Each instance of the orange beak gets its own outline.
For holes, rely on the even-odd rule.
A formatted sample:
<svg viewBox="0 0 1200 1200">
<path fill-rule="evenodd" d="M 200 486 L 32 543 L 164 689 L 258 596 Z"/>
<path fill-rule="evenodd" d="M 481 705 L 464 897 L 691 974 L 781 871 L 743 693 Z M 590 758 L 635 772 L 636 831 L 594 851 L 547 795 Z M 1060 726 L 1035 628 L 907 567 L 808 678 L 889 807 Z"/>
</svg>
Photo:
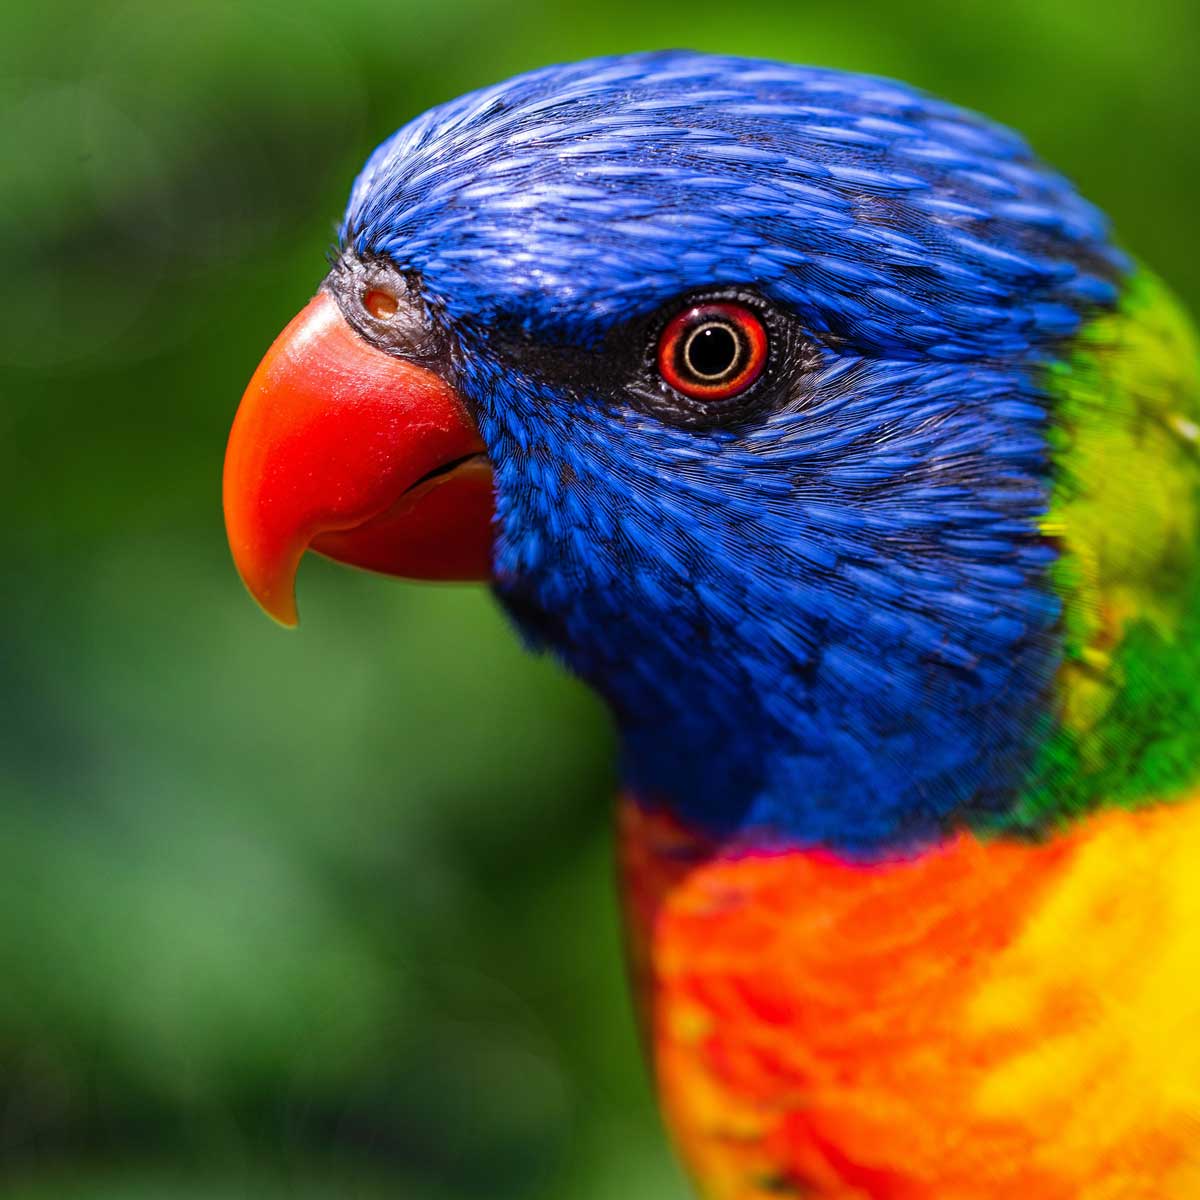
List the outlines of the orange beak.
<svg viewBox="0 0 1200 1200">
<path fill-rule="evenodd" d="M 232 426 L 225 460 L 223 496 L 227 534 L 237 568 L 248 589 L 265 611 L 285 626 L 298 623 L 293 584 L 302 555 L 308 547 L 341 562 L 391 575 L 432 580 L 487 580 L 491 574 L 493 487 L 482 441 L 457 392 L 437 373 L 372 347 L 349 327 L 332 296 L 322 292 L 279 334 L 250 381 Z"/>
</svg>

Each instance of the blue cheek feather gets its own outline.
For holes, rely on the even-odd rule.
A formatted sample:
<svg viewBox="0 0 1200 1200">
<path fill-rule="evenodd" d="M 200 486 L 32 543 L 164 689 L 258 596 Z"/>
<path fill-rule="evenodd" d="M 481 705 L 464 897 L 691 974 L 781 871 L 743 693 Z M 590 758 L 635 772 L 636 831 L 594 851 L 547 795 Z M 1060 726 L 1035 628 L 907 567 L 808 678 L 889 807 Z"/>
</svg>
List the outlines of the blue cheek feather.
<svg viewBox="0 0 1200 1200">
<path fill-rule="evenodd" d="M 859 856 L 904 852 L 960 822 L 983 821 L 1009 804 L 1046 724 L 1049 689 L 1061 654 L 1059 604 L 1046 581 L 1055 554 L 1037 531 L 1052 487 L 1042 374 L 1092 312 L 1116 302 L 1128 263 L 1110 243 L 1104 219 L 1010 133 L 898 84 L 830 71 L 671 52 L 549 68 L 451 103 L 418 118 L 378 149 L 354 187 L 341 240 L 362 255 L 384 255 L 419 278 L 433 315 L 456 336 L 458 387 L 474 408 L 494 465 L 497 493 L 497 594 L 532 644 L 550 648 L 608 699 L 621 732 L 625 781 L 647 803 L 665 805 L 704 830 L 766 844 L 821 845 Z M 600 355 L 614 330 L 706 288 L 748 287 L 805 328 L 816 353 L 801 395 L 729 429 L 681 427 L 641 410 L 618 384 L 562 387 L 537 368 L 538 352 Z"/>
</svg>

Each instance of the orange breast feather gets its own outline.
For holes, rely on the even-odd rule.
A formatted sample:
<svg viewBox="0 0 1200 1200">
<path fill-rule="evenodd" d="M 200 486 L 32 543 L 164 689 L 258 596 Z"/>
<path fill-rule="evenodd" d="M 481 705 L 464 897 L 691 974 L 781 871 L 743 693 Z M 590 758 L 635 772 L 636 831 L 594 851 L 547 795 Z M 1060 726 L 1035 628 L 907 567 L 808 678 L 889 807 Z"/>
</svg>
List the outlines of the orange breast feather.
<svg viewBox="0 0 1200 1200">
<path fill-rule="evenodd" d="M 1200 805 L 1194 803 L 1129 813 L 1108 809 L 1049 843 L 983 842 L 966 834 L 909 862 L 846 864 L 826 854 L 717 848 L 625 800 L 620 835 L 634 970 L 664 1112 L 702 1194 L 715 1200 L 787 1196 L 935 1200 L 1017 1197 L 1021 1200 L 1195 1200 L 1200 1197 Z"/>
</svg>

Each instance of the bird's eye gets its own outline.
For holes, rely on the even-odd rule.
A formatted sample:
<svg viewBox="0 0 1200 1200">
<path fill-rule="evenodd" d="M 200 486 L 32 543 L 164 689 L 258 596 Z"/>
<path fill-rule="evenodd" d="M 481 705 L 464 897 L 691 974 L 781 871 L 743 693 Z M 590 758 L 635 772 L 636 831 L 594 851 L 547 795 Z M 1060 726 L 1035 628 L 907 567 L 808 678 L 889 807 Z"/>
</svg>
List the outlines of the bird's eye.
<svg viewBox="0 0 1200 1200">
<path fill-rule="evenodd" d="M 398 301 L 396 296 L 380 288 L 370 288 L 363 293 L 362 300 L 363 307 L 374 317 L 379 320 L 386 320 L 395 315 L 398 309 Z"/>
<path fill-rule="evenodd" d="M 676 315 L 663 330 L 658 347 L 658 367 L 662 379 L 675 390 L 692 399 L 718 401 L 734 397 L 748 389 L 762 374 L 768 358 L 768 338 L 763 324 L 750 308 L 733 302 L 713 302 L 696 305 Z"/>
</svg>

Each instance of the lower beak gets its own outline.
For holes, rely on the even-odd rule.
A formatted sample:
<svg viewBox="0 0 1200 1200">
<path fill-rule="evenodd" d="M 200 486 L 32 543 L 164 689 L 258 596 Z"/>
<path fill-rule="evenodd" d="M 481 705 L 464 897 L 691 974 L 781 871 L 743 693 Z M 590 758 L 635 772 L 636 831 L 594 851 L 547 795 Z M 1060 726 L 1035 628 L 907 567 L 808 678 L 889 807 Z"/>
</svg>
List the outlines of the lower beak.
<svg viewBox="0 0 1200 1200">
<path fill-rule="evenodd" d="M 350 328 L 332 297 L 320 292 L 277 338 L 250 381 L 232 426 L 225 460 L 223 495 L 227 533 L 238 571 L 253 596 L 270 615 L 286 626 L 298 623 L 293 584 L 301 558 L 308 547 L 339 561 L 391 575 L 434 580 L 487 580 L 491 574 L 493 487 L 483 443 L 456 390 L 432 371 L 372 347 Z"/>
</svg>

